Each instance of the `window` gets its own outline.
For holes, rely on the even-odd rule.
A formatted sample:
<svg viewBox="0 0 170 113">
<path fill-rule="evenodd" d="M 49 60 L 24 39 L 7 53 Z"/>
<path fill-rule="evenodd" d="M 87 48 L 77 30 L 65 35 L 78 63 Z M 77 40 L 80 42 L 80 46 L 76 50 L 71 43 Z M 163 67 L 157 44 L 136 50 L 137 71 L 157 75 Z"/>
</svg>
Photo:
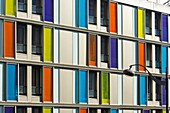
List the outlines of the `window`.
<svg viewBox="0 0 170 113">
<path fill-rule="evenodd" d="M 94 24 L 98 23 L 97 22 L 96 14 L 97 10 L 97 2 L 96 1 L 98 0 L 89 0 L 89 23 Z"/>
<path fill-rule="evenodd" d="M 101 25 L 103 26 L 107 26 L 108 24 L 108 1 L 106 0 L 101 0 Z"/>
<path fill-rule="evenodd" d="M 160 31 L 161 23 L 161 14 L 157 12 L 155 14 L 155 36 L 160 36 L 161 34 L 161 29 Z"/>
<path fill-rule="evenodd" d="M 27 93 L 27 66 L 25 65 L 19 65 L 19 94 L 22 95 L 26 95 Z"/>
<path fill-rule="evenodd" d="M 89 97 L 92 98 L 97 98 L 97 72 L 91 71 L 89 73 Z"/>
<path fill-rule="evenodd" d="M 150 100 L 151 102 L 152 98 L 152 80 L 148 75 L 148 100 Z"/>
<path fill-rule="evenodd" d="M 161 46 L 159 45 L 155 45 L 155 58 L 156 62 L 155 60 L 156 66 L 156 68 L 160 68 L 161 66 Z"/>
<path fill-rule="evenodd" d="M 146 25 L 145 32 L 146 34 L 151 35 L 152 33 L 152 26 L 151 28 L 152 24 L 151 26 L 152 21 L 151 23 L 152 18 L 151 13 L 152 15 L 152 12 L 148 10 L 146 10 Z"/>
<path fill-rule="evenodd" d="M 152 44 L 147 43 L 147 48 L 146 52 L 147 50 L 147 55 L 146 66 L 148 67 L 152 67 Z"/>
<path fill-rule="evenodd" d="M 25 107 L 17 107 L 17 113 L 27 113 L 27 108 Z"/>
<path fill-rule="evenodd" d="M 97 109 L 90 108 L 89 111 L 89 113 L 97 113 Z"/>
<path fill-rule="evenodd" d="M 109 113 L 109 109 L 101 109 L 101 113 Z"/>
<path fill-rule="evenodd" d="M 27 10 L 27 5 L 26 0 L 18 0 L 18 10 L 24 12 L 28 11 Z"/>
<path fill-rule="evenodd" d="M 42 13 L 41 0 L 32 0 L 32 13 L 37 14 L 41 14 Z"/>
<path fill-rule="evenodd" d="M 42 86 L 41 88 L 42 84 L 42 80 L 41 71 L 41 67 L 36 66 L 32 66 L 32 95 L 41 95 L 42 91 Z"/>
<path fill-rule="evenodd" d="M 42 108 L 40 107 L 32 107 L 32 113 L 42 113 Z"/>
<path fill-rule="evenodd" d="M 26 33 L 26 24 L 22 23 L 18 23 L 17 26 L 17 52 L 22 53 L 26 53 L 27 48 L 27 44 L 25 43 L 27 43 L 27 39 L 26 36 L 27 38 Z"/>
<path fill-rule="evenodd" d="M 161 85 L 157 83 L 156 84 L 156 101 L 161 101 Z M 161 82 L 161 78 L 160 77 L 156 77 L 157 80 L 158 78 Z"/>
<path fill-rule="evenodd" d="M 32 28 L 32 53 L 35 54 L 41 54 L 41 26 L 37 26 L 33 25 Z"/>
<path fill-rule="evenodd" d="M 104 62 L 108 62 L 109 54 L 108 56 L 109 52 L 107 51 L 109 51 L 109 47 L 107 46 L 109 46 L 109 42 L 108 37 L 103 37 L 102 35 L 101 40 L 101 61 Z"/>
</svg>

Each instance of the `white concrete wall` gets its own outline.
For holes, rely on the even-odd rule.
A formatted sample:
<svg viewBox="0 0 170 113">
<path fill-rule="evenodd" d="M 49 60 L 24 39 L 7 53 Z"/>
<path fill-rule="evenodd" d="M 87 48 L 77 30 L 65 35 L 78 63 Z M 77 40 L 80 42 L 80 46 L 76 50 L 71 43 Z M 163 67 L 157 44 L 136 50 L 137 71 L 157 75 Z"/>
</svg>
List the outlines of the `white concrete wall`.
<svg viewBox="0 0 170 113">
<path fill-rule="evenodd" d="M 110 87 L 111 85 L 110 90 L 110 104 L 113 104 L 117 105 L 118 103 L 118 94 L 119 96 L 118 91 L 119 87 L 118 86 L 118 79 L 119 75 L 111 73 L 110 76 Z"/>
<path fill-rule="evenodd" d="M 79 40 L 78 38 L 79 44 L 78 42 L 79 46 L 78 44 L 79 49 L 77 50 L 79 50 L 78 54 L 79 52 L 79 58 L 78 56 L 79 60 L 79 65 L 84 66 L 87 64 L 87 52 L 88 54 L 87 49 L 87 42 L 88 44 L 87 39 L 87 34 L 83 33 L 79 33 Z"/>
</svg>

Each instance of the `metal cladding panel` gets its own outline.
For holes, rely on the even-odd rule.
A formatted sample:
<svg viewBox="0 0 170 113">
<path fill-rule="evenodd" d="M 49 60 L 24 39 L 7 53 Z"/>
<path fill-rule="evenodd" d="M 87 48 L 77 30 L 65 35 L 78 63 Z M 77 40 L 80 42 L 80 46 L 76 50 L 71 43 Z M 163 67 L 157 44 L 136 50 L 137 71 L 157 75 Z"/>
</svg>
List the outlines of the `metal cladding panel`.
<svg viewBox="0 0 170 113">
<path fill-rule="evenodd" d="M 149 110 L 143 110 L 143 113 L 149 113 Z"/>
<path fill-rule="evenodd" d="M 118 68 L 118 42 L 116 38 L 111 38 L 110 50 L 111 50 L 110 56 L 111 58 L 110 57 L 111 63 L 111 68 Z"/>
<path fill-rule="evenodd" d="M 168 16 L 166 15 L 162 15 L 162 41 L 168 42 Z"/>
<path fill-rule="evenodd" d="M 53 22 L 53 0 L 45 0 L 44 3 L 44 8 L 45 12 L 44 10 L 45 16 L 45 21 L 48 21 Z"/>
<path fill-rule="evenodd" d="M 168 59 L 167 56 L 168 58 L 167 50 L 168 52 L 167 47 L 163 46 L 162 47 L 162 66 L 161 70 L 163 70 L 160 72 L 165 73 L 166 73 L 166 71 Z"/>
<path fill-rule="evenodd" d="M 147 78 L 144 76 L 140 76 L 140 105 L 146 105 L 147 103 Z"/>
<path fill-rule="evenodd" d="M 138 45 L 138 58 L 139 64 L 143 65 L 144 67 L 145 65 L 145 43 L 139 42 Z M 139 70 L 141 71 L 145 71 L 145 69 L 143 67 L 139 66 Z"/>
<path fill-rule="evenodd" d="M 87 103 L 87 97 L 88 99 L 87 90 L 87 72 L 85 71 L 80 71 L 80 82 L 79 80 L 80 86 L 80 102 L 83 103 Z"/>
<path fill-rule="evenodd" d="M 117 4 L 116 3 L 112 3 L 111 1 L 110 6 L 110 32 L 118 33 L 117 32 Z"/>
<path fill-rule="evenodd" d="M 15 111 L 14 107 L 5 107 L 5 113 L 15 113 Z"/>
<path fill-rule="evenodd" d="M 59 70 L 56 68 L 54 68 L 53 71 L 53 102 L 56 103 L 59 101 L 59 84 L 58 86 L 59 82 L 59 77 L 58 73 L 59 75 Z"/>
<path fill-rule="evenodd" d="M 145 27 L 144 22 L 144 10 L 142 9 L 138 9 L 138 37 L 140 38 L 144 38 L 144 33 L 145 35 L 144 29 L 144 25 Z"/>
<path fill-rule="evenodd" d="M 16 14 L 16 0 L 6 0 L 6 14 L 9 15 L 15 16 Z"/>
<path fill-rule="evenodd" d="M 102 103 L 109 103 L 110 98 L 109 100 L 110 97 L 109 94 L 110 93 L 109 88 L 109 74 L 105 72 L 102 72 Z"/>
<path fill-rule="evenodd" d="M 79 26 L 82 27 L 87 28 L 87 0 L 79 0 Z"/>
<path fill-rule="evenodd" d="M 43 108 L 43 113 L 52 113 L 52 109 L 50 108 Z"/>
<path fill-rule="evenodd" d="M 0 20 L 0 57 L 3 57 L 3 20 Z"/>
<path fill-rule="evenodd" d="M 54 46 L 53 51 L 54 49 L 54 63 L 58 63 L 59 61 L 59 30 L 58 29 L 54 29 L 54 40 L 53 38 L 54 41 L 53 42 Z"/>
<path fill-rule="evenodd" d="M 0 63 L 0 101 L 3 101 L 4 99 L 4 93 L 5 95 L 4 90 L 4 80 L 3 82 L 4 78 L 4 75 L 3 77 L 4 73 L 4 64 Z"/>
<path fill-rule="evenodd" d="M 166 105 L 166 86 L 164 85 L 162 85 L 162 97 L 161 101 L 162 105 Z M 162 78 L 162 81 L 166 82 L 166 79 L 164 78 Z"/>
<path fill-rule="evenodd" d="M 4 14 L 4 1 L 6 0 L 0 0 L 0 14 Z"/>
<path fill-rule="evenodd" d="M 17 83 L 17 66 L 14 64 L 8 64 L 7 67 L 7 100 L 17 100 L 18 98 L 18 89 L 17 86 L 18 88 Z"/>
<path fill-rule="evenodd" d="M 118 113 L 118 110 L 114 109 L 111 109 L 111 113 Z"/>
</svg>

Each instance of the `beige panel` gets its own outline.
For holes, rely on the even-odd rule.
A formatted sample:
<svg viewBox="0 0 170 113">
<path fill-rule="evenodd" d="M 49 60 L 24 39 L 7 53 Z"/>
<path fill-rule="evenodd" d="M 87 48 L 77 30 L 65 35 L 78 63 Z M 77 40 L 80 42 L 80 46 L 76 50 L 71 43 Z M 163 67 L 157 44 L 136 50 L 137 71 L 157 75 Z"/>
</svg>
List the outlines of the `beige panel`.
<svg viewBox="0 0 170 113">
<path fill-rule="evenodd" d="M 134 32 L 133 27 L 134 26 L 133 23 L 134 22 L 133 19 L 133 8 L 128 6 L 123 5 L 122 8 L 123 6 L 123 17 L 122 15 L 123 19 L 123 34 L 129 36 L 133 36 Z"/>
<path fill-rule="evenodd" d="M 72 18 L 73 12 L 73 6 L 72 8 L 73 4 L 73 0 L 60 0 L 60 24 L 72 26 L 73 24 L 73 16 Z"/>
<path fill-rule="evenodd" d="M 75 110 L 71 109 L 60 109 L 60 113 L 75 113 L 73 111 Z"/>
<path fill-rule="evenodd" d="M 79 65 L 81 65 L 85 66 L 87 61 L 86 58 L 87 60 L 87 34 L 83 33 L 79 33 Z"/>
<path fill-rule="evenodd" d="M 111 85 L 110 90 L 110 104 L 118 104 L 118 75 L 116 74 L 111 73 L 110 76 L 110 87 Z"/>
<path fill-rule="evenodd" d="M 60 48 L 59 46 L 60 50 L 60 54 L 59 59 L 61 64 L 72 64 L 73 62 L 73 40 L 72 36 L 73 38 L 73 33 L 68 31 L 60 30 L 60 40 L 59 38 L 60 42 Z"/>
<path fill-rule="evenodd" d="M 60 102 L 63 103 L 73 103 L 73 71 L 71 70 L 60 69 L 59 71 L 60 85 Z"/>
<path fill-rule="evenodd" d="M 132 110 L 123 110 L 123 113 L 134 113 L 134 111 Z"/>
</svg>

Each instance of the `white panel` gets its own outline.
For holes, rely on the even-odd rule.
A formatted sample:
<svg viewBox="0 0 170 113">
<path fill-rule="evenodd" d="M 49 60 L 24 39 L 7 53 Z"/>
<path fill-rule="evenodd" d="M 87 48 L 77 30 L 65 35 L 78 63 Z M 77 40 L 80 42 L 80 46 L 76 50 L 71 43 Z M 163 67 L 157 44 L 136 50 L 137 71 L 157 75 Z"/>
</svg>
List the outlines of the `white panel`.
<svg viewBox="0 0 170 113">
<path fill-rule="evenodd" d="M 168 75 L 170 75 L 170 48 L 168 48 Z"/>
<path fill-rule="evenodd" d="M 168 16 L 168 40 L 170 44 L 170 16 Z"/>
<path fill-rule="evenodd" d="M 74 109 L 60 109 L 60 113 L 74 113 L 73 110 Z"/>
<path fill-rule="evenodd" d="M 118 69 L 121 70 L 122 68 L 122 51 L 123 53 L 122 49 L 123 51 L 122 46 L 122 40 L 120 39 L 118 39 Z"/>
<path fill-rule="evenodd" d="M 60 60 L 60 63 L 65 64 L 72 64 L 73 63 L 72 59 L 73 61 L 73 44 L 72 46 L 73 43 L 72 32 L 68 31 L 60 30 L 60 49 L 59 47 L 60 51 L 60 58 L 59 56 Z"/>
<path fill-rule="evenodd" d="M 97 36 L 97 66 L 100 67 L 101 59 L 100 61 L 101 57 L 101 36 Z"/>
<path fill-rule="evenodd" d="M 79 33 L 79 65 L 84 66 L 86 65 L 87 59 L 87 34 L 83 33 Z"/>
<path fill-rule="evenodd" d="M 168 81 L 168 94 L 170 94 L 170 78 Z M 169 98 L 168 103 L 169 101 L 169 107 L 170 105 L 170 95 L 168 95 L 168 100 Z"/>
<path fill-rule="evenodd" d="M 0 101 L 4 100 L 3 99 L 3 91 L 4 93 L 3 88 L 3 64 L 0 64 Z"/>
<path fill-rule="evenodd" d="M 100 28 L 101 21 L 100 23 L 101 19 L 100 20 L 101 12 L 101 8 L 100 10 L 101 6 L 100 3 L 101 5 L 101 0 L 96 0 L 97 2 L 97 11 L 96 9 L 97 13 L 97 27 L 98 31 Z"/>
<path fill-rule="evenodd" d="M 123 80 L 123 76 L 122 75 L 118 75 L 118 104 L 121 105 L 122 103 L 122 96 L 123 98 L 122 93 L 122 86 L 123 82 L 122 82 Z M 122 40 L 120 39 L 118 39 L 118 69 L 120 69 L 121 71 L 122 67 L 122 51 L 123 53 L 122 49 L 123 51 L 122 46 Z"/>
<path fill-rule="evenodd" d="M 54 53 L 53 51 L 54 55 L 54 63 L 58 63 L 59 59 L 58 60 L 59 55 L 58 52 L 59 54 L 58 48 L 59 50 L 58 46 L 59 46 L 58 40 L 59 42 L 59 36 L 58 38 L 59 34 L 59 33 L 58 29 L 55 29 L 54 27 L 54 36 L 53 41 L 54 39 L 54 45 L 53 43 L 54 47 L 54 51 L 53 49 Z"/>
<path fill-rule="evenodd" d="M 118 110 L 118 113 L 122 113 L 122 110 Z"/>
<path fill-rule="evenodd" d="M 70 26 L 74 25 L 73 24 L 73 0 L 60 0 L 60 24 Z"/>
<path fill-rule="evenodd" d="M 58 99 L 59 97 L 58 93 L 59 91 L 58 89 L 59 85 L 58 87 L 59 82 L 58 79 L 59 81 L 58 74 L 59 73 L 57 68 L 54 68 L 53 71 L 53 101 L 54 103 L 58 103 Z"/>
<path fill-rule="evenodd" d="M 71 71 L 73 72 L 72 79 L 72 83 L 73 81 L 72 86 L 72 94 L 73 96 L 72 95 L 73 103 L 75 103 L 75 87 L 76 83 L 75 85 L 75 79 L 76 71 L 75 70 Z"/>
<path fill-rule="evenodd" d="M 111 85 L 110 90 L 110 104 L 118 104 L 118 77 L 119 75 L 111 73 L 110 76 L 110 87 Z"/>
<path fill-rule="evenodd" d="M 137 97 L 138 99 L 137 94 L 138 96 L 137 91 L 137 85 L 138 87 L 137 82 L 137 76 L 132 77 L 134 78 L 134 86 L 133 84 L 134 88 L 134 105 L 137 105 Z M 136 54 L 137 49 L 136 45 L 137 46 L 136 42 L 134 42 L 134 49 L 135 47 L 134 51 L 134 55 L 133 53 L 134 57 L 134 64 L 136 64 L 137 60 L 136 62 L 137 58 L 135 58 L 135 57 L 137 53 Z"/>
<path fill-rule="evenodd" d="M 73 33 L 73 63 L 74 65 L 78 65 L 78 33 L 74 32 Z"/>
<path fill-rule="evenodd" d="M 75 23 L 76 19 L 76 15 L 75 17 L 76 13 L 75 15 L 76 9 L 75 0 L 72 0 L 72 26 L 76 27 L 74 26 L 76 26 L 76 21 Z"/>
<path fill-rule="evenodd" d="M 136 110 L 134 110 L 134 113 L 138 113 L 138 111 Z"/>
<path fill-rule="evenodd" d="M 121 35 L 122 33 L 122 5 L 118 4 L 118 18 L 117 16 L 118 20 L 118 34 Z"/>
<path fill-rule="evenodd" d="M 59 0 L 54 0 L 54 23 L 57 24 L 59 23 Z"/>
<path fill-rule="evenodd" d="M 57 108 L 53 108 L 53 113 L 59 113 L 59 109 Z"/>
</svg>

